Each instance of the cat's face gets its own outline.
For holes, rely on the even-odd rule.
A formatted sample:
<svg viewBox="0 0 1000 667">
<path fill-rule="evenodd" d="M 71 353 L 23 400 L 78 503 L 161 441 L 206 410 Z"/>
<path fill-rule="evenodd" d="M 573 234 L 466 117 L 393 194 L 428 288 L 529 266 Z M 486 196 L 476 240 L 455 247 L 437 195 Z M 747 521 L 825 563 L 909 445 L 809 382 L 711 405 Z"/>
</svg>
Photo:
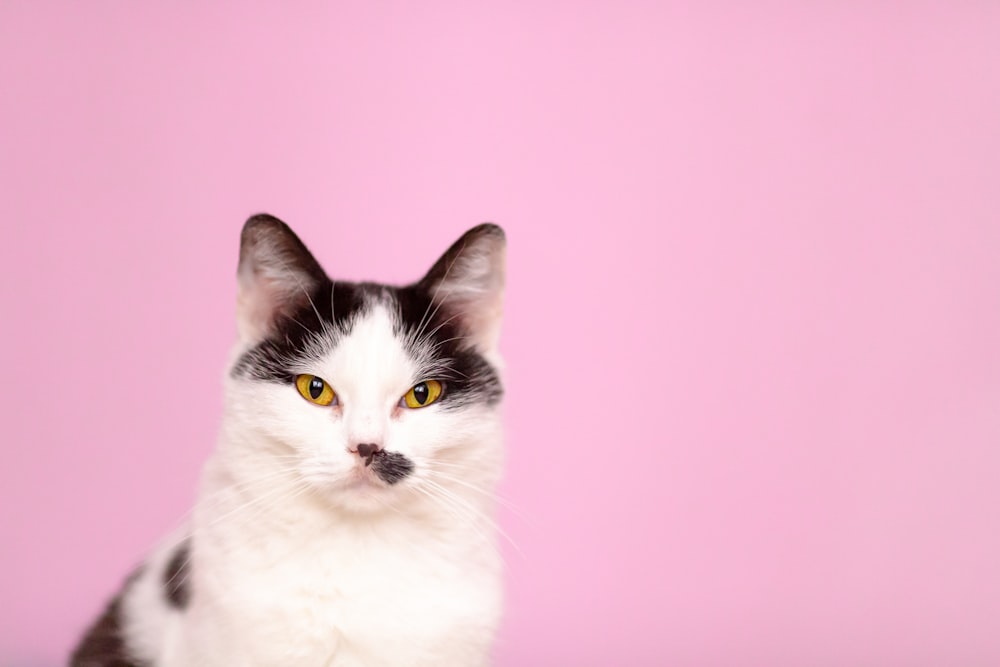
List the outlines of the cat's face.
<svg viewBox="0 0 1000 667">
<path fill-rule="evenodd" d="M 504 277 L 504 234 L 497 226 L 484 225 L 471 230 L 455 243 L 420 282 L 404 287 L 331 281 L 298 238 L 283 223 L 266 215 L 249 219 L 243 231 L 239 275 L 238 326 L 241 340 L 226 385 L 226 432 L 262 475 L 282 475 L 343 508 L 366 511 L 389 508 L 411 496 L 440 496 L 455 484 L 477 486 L 495 481 L 500 455 L 499 403 L 502 395 L 497 347 Z"/>
</svg>

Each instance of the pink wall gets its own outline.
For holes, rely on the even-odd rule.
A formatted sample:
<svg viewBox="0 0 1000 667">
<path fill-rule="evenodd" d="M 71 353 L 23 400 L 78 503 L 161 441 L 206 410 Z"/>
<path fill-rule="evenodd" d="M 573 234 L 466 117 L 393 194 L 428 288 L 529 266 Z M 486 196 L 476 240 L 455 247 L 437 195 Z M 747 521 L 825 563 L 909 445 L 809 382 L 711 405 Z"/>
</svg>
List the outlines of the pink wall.
<svg viewBox="0 0 1000 667">
<path fill-rule="evenodd" d="M 463 229 L 486 218 L 504 224 L 510 237 L 509 304 L 504 344 L 509 361 L 510 465 L 503 495 L 519 508 L 502 519 L 524 557 L 508 547 L 510 600 L 498 665 L 1000 665 L 1000 4 L 986 2 L 918 3 L 801 3 L 587 3 L 280 3 L 171 9 L 172 3 L 32 3 L 0 3 L 0 301 L 3 368 L 0 490 L 0 665 L 56 664 L 133 561 L 188 508 L 198 470 L 219 423 L 220 376 L 231 335 L 238 230 L 246 215 L 264 209 L 289 220 L 339 278 L 415 279 Z"/>
</svg>

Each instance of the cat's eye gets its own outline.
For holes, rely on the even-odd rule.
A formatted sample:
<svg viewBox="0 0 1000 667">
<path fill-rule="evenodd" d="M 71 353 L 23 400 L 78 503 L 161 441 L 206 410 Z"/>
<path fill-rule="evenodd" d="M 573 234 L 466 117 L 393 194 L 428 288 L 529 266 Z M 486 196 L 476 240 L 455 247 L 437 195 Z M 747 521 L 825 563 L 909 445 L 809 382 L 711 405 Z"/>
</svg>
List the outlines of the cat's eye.
<svg viewBox="0 0 1000 667">
<path fill-rule="evenodd" d="M 314 375 L 302 374 L 295 377 L 295 384 L 297 389 L 300 394 L 304 398 L 312 403 L 323 406 L 330 406 L 336 399 L 336 394 L 329 385 L 322 379 Z"/>
<path fill-rule="evenodd" d="M 435 402 L 440 398 L 443 388 L 440 382 L 433 380 L 427 380 L 417 384 L 408 391 L 404 396 L 402 400 L 402 404 L 409 408 L 414 409 L 425 407 Z"/>
</svg>

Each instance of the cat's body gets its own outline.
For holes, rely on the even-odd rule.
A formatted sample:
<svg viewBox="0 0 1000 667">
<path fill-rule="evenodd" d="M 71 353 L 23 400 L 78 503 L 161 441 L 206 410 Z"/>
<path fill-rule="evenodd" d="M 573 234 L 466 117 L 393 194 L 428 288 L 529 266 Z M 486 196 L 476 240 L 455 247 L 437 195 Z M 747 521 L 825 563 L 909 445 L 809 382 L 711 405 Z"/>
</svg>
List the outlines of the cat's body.
<svg viewBox="0 0 1000 667">
<path fill-rule="evenodd" d="M 298 239 L 278 220 L 258 215 L 244 229 L 240 266 L 239 336 L 226 379 L 226 407 L 218 446 L 203 472 L 199 497 L 189 522 L 148 558 L 73 655 L 75 666 L 146 665 L 153 667 L 332 666 L 487 665 L 501 609 L 501 575 L 493 522 L 493 493 L 502 461 L 500 360 L 496 349 L 503 285 L 504 234 L 495 226 L 479 226 L 460 239 L 421 282 L 403 288 L 329 281 Z"/>
</svg>

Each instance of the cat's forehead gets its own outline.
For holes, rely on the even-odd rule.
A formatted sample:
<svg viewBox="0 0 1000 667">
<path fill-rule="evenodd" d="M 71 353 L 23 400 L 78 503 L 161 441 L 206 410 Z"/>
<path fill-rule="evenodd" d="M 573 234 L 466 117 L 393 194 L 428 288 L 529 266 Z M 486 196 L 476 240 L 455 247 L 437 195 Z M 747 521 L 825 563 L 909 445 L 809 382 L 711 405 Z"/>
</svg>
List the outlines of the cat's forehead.
<svg viewBox="0 0 1000 667">
<path fill-rule="evenodd" d="M 407 385 L 415 381 L 419 366 L 402 334 L 397 310 L 384 300 L 374 300 L 367 307 L 357 312 L 347 330 L 332 337 L 327 351 L 319 361 L 330 379 L 347 390 L 375 385 L 388 385 L 397 390 L 396 385 Z"/>
</svg>

